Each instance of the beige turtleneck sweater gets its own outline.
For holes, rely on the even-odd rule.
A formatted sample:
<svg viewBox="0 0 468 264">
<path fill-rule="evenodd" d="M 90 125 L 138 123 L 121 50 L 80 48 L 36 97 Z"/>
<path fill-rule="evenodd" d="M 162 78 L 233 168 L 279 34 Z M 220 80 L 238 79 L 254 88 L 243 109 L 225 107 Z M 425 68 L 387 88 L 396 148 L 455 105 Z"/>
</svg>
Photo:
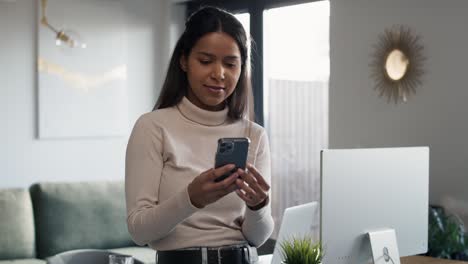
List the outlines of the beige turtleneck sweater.
<svg viewBox="0 0 468 264">
<path fill-rule="evenodd" d="M 258 211 L 251 211 L 234 192 L 201 209 L 192 206 L 187 190 L 188 184 L 201 173 L 213 167 L 218 139 L 222 137 L 249 137 L 251 141 L 249 149 L 248 162 L 256 167 L 268 183 L 270 183 L 270 156 L 267 135 L 262 127 L 248 120 L 230 121 L 227 116 L 228 108 L 218 112 L 207 111 L 196 107 L 185 97 L 177 106 L 158 110 L 142 115 L 136 122 L 128 143 L 126 157 L 126 184 L 127 222 L 129 231 L 136 244 L 147 245 L 157 250 L 168 250 L 201 246 L 214 247 L 248 242 L 255 246 L 262 245 L 271 234 L 274 226 L 269 204 Z"/>
</svg>

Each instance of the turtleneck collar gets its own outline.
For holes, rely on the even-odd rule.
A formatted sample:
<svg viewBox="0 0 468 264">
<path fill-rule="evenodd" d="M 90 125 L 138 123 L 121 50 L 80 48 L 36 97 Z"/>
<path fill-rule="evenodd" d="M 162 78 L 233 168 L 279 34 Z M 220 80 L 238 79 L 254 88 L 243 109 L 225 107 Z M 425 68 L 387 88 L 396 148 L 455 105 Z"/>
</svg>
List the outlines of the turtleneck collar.
<svg viewBox="0 0 468 264">
<path fill-rule="evenodd" d="M 228 107 L 226 107 L 220 111 L 210 111 L 202 109 L 195 105 L 191 102 L 184 96 L 181 101 L 177 106 L 178 109 L 182 116 L 189 120 L 202 125 L 209 126 L 218 126 L 223 124 L 227 121 L 228 115 Z"/>
</svg>

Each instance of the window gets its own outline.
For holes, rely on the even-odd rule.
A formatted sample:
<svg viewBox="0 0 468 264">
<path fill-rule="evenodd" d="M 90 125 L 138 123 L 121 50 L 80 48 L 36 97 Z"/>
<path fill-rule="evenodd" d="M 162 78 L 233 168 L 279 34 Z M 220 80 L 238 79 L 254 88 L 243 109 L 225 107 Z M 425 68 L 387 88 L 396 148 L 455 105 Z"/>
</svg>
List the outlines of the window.
<svg viewBox="0 0 468 264">
<path fill-rule="evenodd" d="M 248 13 L 238 13 L 234 16 L 240 21 L 244 28 L 246 32 L 247 36 L 250 36 L 250 14 Z"/>
<path fill-rule="evenodd" d="M 272 159 L 272 212 L 276 225 L 279 226 L 284 208 L 320 199 L 320 150 L 328 146 L 328 93 L 329 67 L 329 1 L 321 1 L 304 4 L 264 10 L 264 37 L 263 41 L 264 69 L 264 82 L 263 98 L 265 126 L 269 135 Z"/>
</svg>

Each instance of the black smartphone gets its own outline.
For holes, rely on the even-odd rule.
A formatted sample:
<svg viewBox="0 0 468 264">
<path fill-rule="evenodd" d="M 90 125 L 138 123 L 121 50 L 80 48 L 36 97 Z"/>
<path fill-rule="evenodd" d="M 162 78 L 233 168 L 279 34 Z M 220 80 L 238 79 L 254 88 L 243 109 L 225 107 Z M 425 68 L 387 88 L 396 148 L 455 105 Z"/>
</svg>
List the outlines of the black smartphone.
<svg viewBox="0 0 468 264">
<path fill-rule="evenodd" d="M 227 164 L 235 164 L 236 167 L 228 173 L 219 177 L 215 179 L 215 183 L 221 181 L 228 177 L 233 173 L 239 168 L 244 169 L 245 171 L 247 159 L 250 140 L 249 138 L 244 137 L 242 138 L 220 138 L 218 141 L 218 145 L 215 158 L 215 168 L 221 167 Z"/>
</svg>

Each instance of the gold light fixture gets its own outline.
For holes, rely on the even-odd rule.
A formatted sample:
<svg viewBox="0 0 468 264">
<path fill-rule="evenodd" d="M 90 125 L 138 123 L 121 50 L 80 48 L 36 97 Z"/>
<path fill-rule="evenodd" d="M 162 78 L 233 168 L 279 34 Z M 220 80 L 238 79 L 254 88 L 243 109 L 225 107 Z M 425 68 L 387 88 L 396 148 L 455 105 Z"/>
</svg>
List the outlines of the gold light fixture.
<svg viewBox="0 0 468 264">
<path fill-rule="evenodd" d="M 380 92 L 380 96 L 386 96 L 388 101 L 401 102 L 407 102 L 409 96 L 416 93 L 416 88 L 422 84 L 422 77 L 425 71 L 423 65 L 426 59 L 423 54 L 423 47 L 420 41 L 420 37 L 414 34 L 409 27 L 401 25 L 397 25 L 385 30 L 384 34 L 380 35 L 372 56 L 372 61 L 370 65 L 372 71 L 371 76 L 374 80 L 375 84 L 374 88 Z"/>
<path fill-rule="evenodd" d="M 72 30 L 64 29 L 60 29 L 60 30 L 50 24 L 46 16 L 47 2 L 47 0 L 41 0 L 41 12 L 42 10 L 41 23 L 42 25 L 48 28 L 56 34 L 56 45 L 58 46 L 65 45 L 71 48 L 86 48 L 87 45 L 82 41 L 80 35 L 75 32 Z"/>
</svg>

